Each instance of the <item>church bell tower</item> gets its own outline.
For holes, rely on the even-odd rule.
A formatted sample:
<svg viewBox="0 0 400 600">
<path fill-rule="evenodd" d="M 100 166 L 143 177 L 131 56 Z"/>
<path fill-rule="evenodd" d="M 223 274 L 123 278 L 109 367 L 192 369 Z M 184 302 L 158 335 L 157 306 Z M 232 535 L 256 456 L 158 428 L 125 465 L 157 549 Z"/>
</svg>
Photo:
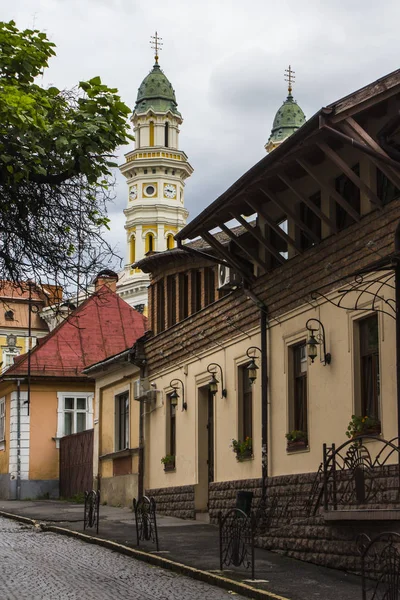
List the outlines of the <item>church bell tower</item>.
<svg viewBox="0 0 400 600">
<path fill-rule="evenodd" d="M 174 89 L 158 64 L 161 41 L 156 32 L 152 42 L 155 53 L 155 63 L 153 68 L 140 85 L 131 121 L 133 125 L 135 140 L 135 149 L 125 155 L 125 163 L 119 167 L 121 172 L 126 178 L 128 189 L 127 205 L 124 211 L 127 248 L 124 271 L 118 283 L 117 290 L 121 297 L 132 306 L 146 313 L 149 276 L 133 265 L 148 253 L 169 250 L 175 246 L 174 235 L 185 226 L 188 213 L 184 206 L 184 192 L 185 180 L 192 174 L 193 170 L 185 153 L 179 149 L 179 128 L 183 119 L 178 109 Z"/>
</svg>

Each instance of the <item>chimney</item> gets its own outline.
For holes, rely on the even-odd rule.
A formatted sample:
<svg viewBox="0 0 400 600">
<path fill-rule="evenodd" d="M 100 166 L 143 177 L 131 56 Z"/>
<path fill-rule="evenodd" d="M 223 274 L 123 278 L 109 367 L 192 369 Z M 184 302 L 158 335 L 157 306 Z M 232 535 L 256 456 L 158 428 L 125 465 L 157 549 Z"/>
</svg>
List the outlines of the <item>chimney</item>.
<svg viewBox="0 0 400 600">
<path fill-rule="evenodd" d="M 96 277 L 93 282 L 95 286 L 96 293 L 101 287 L 105 285 L 111 289 L 111 291 L 116 292 L 116 285 L 118 281 L 118 274 L 110 270 L 107 269 L 100 271 Z"/>
</svg>

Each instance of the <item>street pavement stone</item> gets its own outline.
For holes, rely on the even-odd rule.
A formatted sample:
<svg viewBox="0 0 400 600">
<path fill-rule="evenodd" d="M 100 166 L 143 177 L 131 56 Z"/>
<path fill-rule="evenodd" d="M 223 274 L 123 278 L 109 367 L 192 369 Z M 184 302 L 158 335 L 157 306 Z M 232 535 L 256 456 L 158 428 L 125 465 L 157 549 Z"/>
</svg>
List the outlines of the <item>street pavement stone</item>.
<svg viewBox="0 0 400 600">
<path fill-rule="evenodd" d="M 24 525 L 0 517 L 0 600 L 80 600 L 84 598 L 88 600 L 124 599 L 129 600 L 223 600 L 233 597 L 229 592 L 166 570 L 158 568 L 100 547 L 86 544 L 78 540 L 43 531 L 31 525 Z M 235 598 L 244 600 L 242 596 L 235 594 Z"/>
</svg>

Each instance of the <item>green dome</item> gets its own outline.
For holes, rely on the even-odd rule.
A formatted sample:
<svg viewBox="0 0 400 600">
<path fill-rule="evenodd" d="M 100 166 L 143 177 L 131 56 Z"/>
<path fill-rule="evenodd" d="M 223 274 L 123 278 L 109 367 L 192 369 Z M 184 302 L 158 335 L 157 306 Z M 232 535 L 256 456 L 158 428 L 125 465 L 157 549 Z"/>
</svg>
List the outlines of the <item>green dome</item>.
<svg viewBox="0 0 400 600">
<path fill-rule="evenodd" d="M 139 87 L 134 112 L 139 113 L 146 113 L 150 108 L 157 112 L 165 112 L 170 111 L 179 116 L 181 115 L 177 109 L 177 104 L 174 90 L 171 84 L 157 63 L 153 67 L 152 71 L 147 75 Z"/>
<path fill-rule="evenodd" d="M 278 110 L 275 117 L 270 137 L 266 145 L 267 150 L 273 149 L 298 129 L 305 123 L 306 118 L 302 110 L 298 105 L 291 94 L 289 94 L 286 100 Z"/>
</svg>

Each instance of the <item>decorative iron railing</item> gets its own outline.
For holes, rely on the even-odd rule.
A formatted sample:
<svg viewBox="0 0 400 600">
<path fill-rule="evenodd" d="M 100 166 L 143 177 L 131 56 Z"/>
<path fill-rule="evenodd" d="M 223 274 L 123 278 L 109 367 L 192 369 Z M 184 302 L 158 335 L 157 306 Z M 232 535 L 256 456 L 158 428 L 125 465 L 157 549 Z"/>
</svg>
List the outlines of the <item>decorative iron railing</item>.
<svg viewBox="0 0 400 600">
<path fill-rule="evenodd" d="M 233 508 L 224 515 L 220 512 L 218 517 L 219 525 L 220 547 L 220 570 L 222 571 L 224 566 L 228 567 L 232 565 L 236 567 L 243 566 L 247 569 L 251 567 L 252 579 L 254 579 L 255 564 L 254 563 L 254 548 L 255 518 L 253 512 L 249 515 L 237 508 Z"/>
<path fill-rule="evenodd" d="M 324 482 L 323 486 L 324 508 L 326 512 L 331 509 L 336 510 L 340 507 L 369 504 L 384 505 L 400 503 L 400 479 L 399 475 L 400 453 L 397 437 L 389 441 L 375 435 L 363 435 L 347 441 L 337 448 L 334 443 L 330 448 L 324 443 L 323 450 L 323 474 Z"/>
<path fill-rule="evenodd" d="M 383 532 L 371 540 L 365 533 L 358 537 L 357 543 L 361 556 L 362 592 L 362 600 L 399 600 L 400 596 L 400 534 L 393 532 Z"/>
<path fill-rule="evenodd" d="M 84 530 L 91 528 L 96 528 L 96 534 L 99 530 L 99 517 L 100 495 L 100 491 L 93 491 L 85 491 L 84 514 Z"/>
<path fill-rule="evenodd" d="M 137 501 L 134 497 L 133 502 L 133 510 L 135 517 L 137 541 L 138 547 L 141 541 L 150 541 L 156 544 L 157 551 L 159 551 L 159 545 L 157 525 L 156 514 L 156 503 L 153 497 L 149 498 L 145 495 Z"/>
<path fill-rule="evenodd" d="M 273 529 L 285 527 L 294 521 L 307 519 L 315 515 L 321 503 L 323 494 L 323 466 L 322 463 L 311 482 L 311 489 L 309 482 L 292 486 L 285 486 L 290 491 L 286 494 L 279 490 L 273 493 L 273 489 L 269 488 L 265 497 L 261 497 L 254 511 L 257 531 L 257 535 L 262 535 Z"/>
</svg>

